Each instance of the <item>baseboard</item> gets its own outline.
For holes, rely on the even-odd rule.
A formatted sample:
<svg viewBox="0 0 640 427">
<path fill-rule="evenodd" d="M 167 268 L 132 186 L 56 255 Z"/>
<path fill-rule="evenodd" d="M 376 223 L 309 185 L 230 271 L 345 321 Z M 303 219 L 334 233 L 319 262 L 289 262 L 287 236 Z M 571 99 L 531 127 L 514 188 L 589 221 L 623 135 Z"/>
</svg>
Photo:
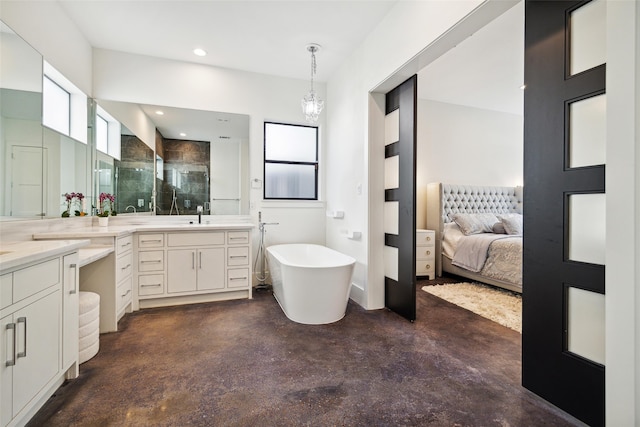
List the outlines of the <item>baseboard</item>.
<svg viewBox="0 0 640 427">
<path fill-rule="evenodd" d="M 352 282 L 350 292 L 350 299 L 351 299 L 355 302 L 361 306 L 366 309 L 366 297 L 364 289 L 360 286 L 355 283 Z"/>
</svg>

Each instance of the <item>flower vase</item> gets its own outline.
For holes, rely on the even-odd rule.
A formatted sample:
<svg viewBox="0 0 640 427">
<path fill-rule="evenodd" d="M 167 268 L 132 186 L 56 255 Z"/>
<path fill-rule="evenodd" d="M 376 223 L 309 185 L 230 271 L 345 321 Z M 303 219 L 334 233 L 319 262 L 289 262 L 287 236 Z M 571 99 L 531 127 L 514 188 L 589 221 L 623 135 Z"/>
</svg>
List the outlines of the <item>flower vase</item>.
<svg viewBox="0 0 640 427">
<path fill-rule="evenodd" d="M 103 227 L 107 227 L 108 225 L 109 217 L 98 217 L 99 226 Z"/>
</svg>

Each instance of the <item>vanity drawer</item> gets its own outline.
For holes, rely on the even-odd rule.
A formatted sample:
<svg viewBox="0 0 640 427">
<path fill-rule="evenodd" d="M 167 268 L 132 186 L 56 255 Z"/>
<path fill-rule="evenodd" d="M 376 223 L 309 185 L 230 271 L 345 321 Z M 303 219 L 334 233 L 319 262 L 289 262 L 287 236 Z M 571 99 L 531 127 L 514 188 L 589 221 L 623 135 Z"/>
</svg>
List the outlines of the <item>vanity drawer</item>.
<svg viewBox="0 0 640 427">
<path fill-rule="evenodd" d="M 134 254 L 131 253 L 118 257 L 116 261 L 116 283 L 120 283 L 120 281 L 127 277 L 131 275 L 132 271 L 133 255 Z"/>
<path fill-rule="evenodd" d="M 138 277 L 138 296 L 156 295 L 164 293 L 164 274 L 154 274 L 152 275 L 142 275 Z"/>
<path fill-rule="evenodd" d="M 184 233 L 169 233 L 167 236 L 168 246 L 172 247 L 183 246 L 198 246 L 219 245 L 223 245 L 225 241 L 224 239 L 225 233 L 223 232 L 186 232 Z"/>
<path fill-rule="evenodd" d="M 249 283 L 249 270 L 245 268 L 246 269 L 229 269 L 228 272 L 227 284 L 227 288 L 244 288 L 248 287 Z"/>
<path fill-rule="evenodd" d="M 17 302 L 44 289 L 57 284 L 60 282 L 60 260 L 57 258 L 42 263 L 13 272 L 13 303 Z"/>
<path fill-rule="evenodd" d="M 160 250 L 158 251 L 140 251 L 138 254 L 138 272 L 159 271 L 164 271 L 164 251 Z"/>
<path fill-rule="evenodd" d="M 138 236 L 138 248 L 150 248 L 163 247 L 164 243 L 164 234 L 159 233 L 157 234 L 143 234 Z"/>
<path fill-rule="evenodd" d="M 4 275 L 0 276 L 0 309 L 4 308 L 12 304 L 13 300 L 13 277 L 12 272 Z"/>
<path fill-rule="evenodd" d="M 121 237 L 116 240 L 116 254 L 117 256 L 127 252 L 127 251 L 131 251 L 133 243 L 133 239 L 132 235 L 128 235 L 128 236 Z"/>
<path fill-rule="evenodd" d="M 240 244 L 248 244 L 249 242 L 249 232 L 247 231 L 231 231 L 227 233 L 227 244 L 231 245 Z"/>
<path fill-rule="evenodd" d="M 227 255 L 227 266 L 248 265 L 249 263 L 249 247 L 229 247 Z"/>
<path fill-rule="evenodd" d="M 131 276 L 119 284 L 117 288 L 116 295 L 116 313 L 121 312 L 132 300 L 132 280 Z"/>
</svg>

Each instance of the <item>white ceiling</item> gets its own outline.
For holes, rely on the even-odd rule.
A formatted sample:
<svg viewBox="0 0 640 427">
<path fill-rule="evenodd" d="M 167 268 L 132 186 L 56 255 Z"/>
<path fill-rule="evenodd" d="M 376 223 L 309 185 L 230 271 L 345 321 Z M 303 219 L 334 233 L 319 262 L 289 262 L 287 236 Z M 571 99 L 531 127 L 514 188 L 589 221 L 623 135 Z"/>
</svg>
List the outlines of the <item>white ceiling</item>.
<svg viewBox="0 0 640 427">
<path fill-rule="evenodd" d="M 200 63 L 240 70 L 307 80 L 310 76 L 310 55 L 305 48 L 310 42 L 319 44 L 323 47 L 317 54 L 317 80 L 325 81 L 374 28 L 398 0 L 317 1 L 305 0 L 273 1 L 171 0 L 156 1 L 152 0 L 84 0 L 58 0 L 93 47 L 108 49 L 170 59 Z M 192 51 L 198 47 L 208 51 L 207 57 L 196 57 Z"/>
<path fill-rule="evenodd" d="M 398 0 L 313 1 L 306 0 L 273 1 L 172 0 L 58 0 L 92 46 L 107 49 L 298 79 L 310 79 L 310 57 L 305 46 L 313 41 L 323 47 L 317 55 L 317 81 L 327 81 L 340 65 L 385 16 Z M 519 88 L 523 79 L 523 7 L 522 2 L 419 72 L 419 98 L 522 114 L 522 92 Z M 192 52 L 197 46 L 208 51 L 207 57 L 197 57 Z"/>
</svg>

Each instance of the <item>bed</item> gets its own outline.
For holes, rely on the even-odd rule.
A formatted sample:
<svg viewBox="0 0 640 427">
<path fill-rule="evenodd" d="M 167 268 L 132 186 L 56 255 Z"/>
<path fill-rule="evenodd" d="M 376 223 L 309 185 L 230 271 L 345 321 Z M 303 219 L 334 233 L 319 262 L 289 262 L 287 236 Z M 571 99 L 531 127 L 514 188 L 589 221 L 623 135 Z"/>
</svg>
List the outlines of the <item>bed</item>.
<svg viewBox="0 0 640 427">
<path fill-rule="evenodd" d="M 479 186 L 430 183 L 427 187 L 427 229 L 436 230 L 436 275 L 441 276 L 443 271 L 463 277 L 522 293 L 522 187 Z"/>
</svg>

